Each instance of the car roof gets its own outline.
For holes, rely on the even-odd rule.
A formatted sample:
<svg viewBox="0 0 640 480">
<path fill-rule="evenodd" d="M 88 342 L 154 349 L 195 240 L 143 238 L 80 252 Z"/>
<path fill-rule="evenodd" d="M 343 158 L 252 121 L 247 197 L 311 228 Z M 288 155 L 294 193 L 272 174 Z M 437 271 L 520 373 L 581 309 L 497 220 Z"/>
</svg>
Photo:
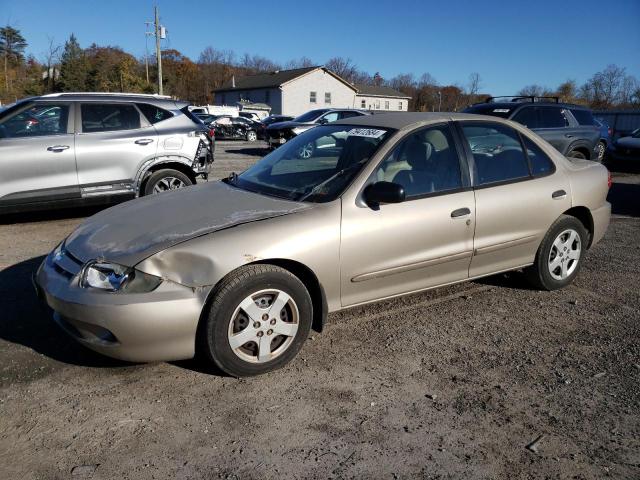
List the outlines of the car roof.
<svg viewBox="0 0 640 480">
<path fill-rule="evenodd" d="M 516 109 L 523 106 L 547 106 L 574 109 L 581 109 L 588 110 L 589 108 L 585 106 L 567 103 L 545 102 L 537 101 L 535 102 L 489 102 L 477 103 L 469 106 L 468 108 L 479 108 L 486 107 L 487 109 L 494 108 L 507 108 L 515 110 Z"/>
<path fill-rule="evenodd" d="M 401 129 L 416 125 L 428 123 L 448 122 L 454 120 L 484 120 L 493 122 L 510 123 L 498 117 L 481 115 L 467 113 L 445 112 L 394 112 L 392 113 L 377 113 L 373 115 L 367 115 L 349 118 L 332 122 L 332 125 L 339 124 L 359 126 L 380 127 L 384 128 Z"/>
<path fill-rule="evenodd" d="M 133 102 L 148 103 L 166 109 L 180 109 L 191 104 L 185 101 L 172 99 L 171 97 L 151 94 L 121 93 L 82 92 L 62 92 L 33 97 L 27 100 L 34 101 L 63 100 L 80 101 L 127 102 Z"/>
</svg>

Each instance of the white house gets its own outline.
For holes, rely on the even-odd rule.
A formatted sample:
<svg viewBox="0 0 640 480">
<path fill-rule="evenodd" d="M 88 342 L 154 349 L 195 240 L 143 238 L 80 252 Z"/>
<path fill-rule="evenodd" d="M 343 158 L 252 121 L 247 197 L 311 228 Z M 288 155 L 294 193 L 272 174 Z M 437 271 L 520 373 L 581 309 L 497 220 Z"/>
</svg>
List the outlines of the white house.
<svg viewBox="0 0 640 480">
<path fill-rule="evenodd" d="M 214 104 L 219 106 L 236 104 L 240 102 L 264 103 L 271 106 L 271 113 L 294 116 L 299 115 L 309 110 L 320 108 L 361 108 L 373 110 L 407 111 L 409 97 L 389 87 L 358 85 L 351 84 L 326 68 L 318 66 L 288 70 L 283 70 L 235 78 L 221 88 L 214 91 Z"/>
</svg>

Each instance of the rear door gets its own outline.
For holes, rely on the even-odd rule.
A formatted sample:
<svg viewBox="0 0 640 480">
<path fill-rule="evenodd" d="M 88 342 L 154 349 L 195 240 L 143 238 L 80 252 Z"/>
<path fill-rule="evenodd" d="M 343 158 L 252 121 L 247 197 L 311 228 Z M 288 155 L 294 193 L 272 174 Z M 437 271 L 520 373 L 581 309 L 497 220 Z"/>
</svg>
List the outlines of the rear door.
<svg viewBox="0 0 640 480">
<path fill-rule="evenodd" d="M 132 192 L 132 182 L 142 163 L 155 157 L 157 146 L 157 132 L 133 103 L 82 102 L 78 105 L 80 112 L 77 122 L 76 151 L 78 170 L 78 179 L 83 195 L 88 196 L 107 194 Z"/>
<path fill-rule="evenodd" d="M 74 105 L 69 102 L 54 102 L 33 103 L 4 112 L 0 118 L 0 206 L 13 206 L 42 201 L 53 201 L 74 199 L 80 197 L 77 178 L 73 126 Z"/>
<path fill-rule="evenodd" d="M 476 208 L 476 223 L 474 241 L 474 250 L 469 272 L 471 278 L 512 269 L 532 263 L 541 240 L 552 223 L 571 206 L 569 181 L 565 174 L 556 168 L 552 161 L 535 142 L 508 126 L 495 122 L 460 122 L 467 152 L 467 157 L 472 166 Z"/>
<path fill-rule="evenodd" d="M 577 132 L 575 130 L 575 126 L 571 124 L 569 117 L 563 108 L 550 106 L 541 106 L 537 108 L 539 119 L 539 126 L 533 130 L 565 156 L 568 152 L 570 144 L 576 139 Z"/>
</svg>

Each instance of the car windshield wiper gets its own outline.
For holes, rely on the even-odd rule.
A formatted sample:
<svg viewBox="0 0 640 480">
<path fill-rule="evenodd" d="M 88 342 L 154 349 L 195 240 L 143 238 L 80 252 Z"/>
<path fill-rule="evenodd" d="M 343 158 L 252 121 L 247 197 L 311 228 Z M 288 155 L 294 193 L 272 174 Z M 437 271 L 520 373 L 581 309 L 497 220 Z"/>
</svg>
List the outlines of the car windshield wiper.
<svg viewBox="0 0 640 480">
<path fill-rule="evenodd" d="M 342 169 L 337 172 L 329 177 L 325 180 L 312 188 L 309 192 L 303 195 L 297 201 L 303 201 L 319 191 L 323 187 L 329 183 L 337 178 L 342 176 L 346 173 L 353 170 L 357 167 L 361 167 L 369 159 L 367 158 L 356 163 Z"/>
</svg>

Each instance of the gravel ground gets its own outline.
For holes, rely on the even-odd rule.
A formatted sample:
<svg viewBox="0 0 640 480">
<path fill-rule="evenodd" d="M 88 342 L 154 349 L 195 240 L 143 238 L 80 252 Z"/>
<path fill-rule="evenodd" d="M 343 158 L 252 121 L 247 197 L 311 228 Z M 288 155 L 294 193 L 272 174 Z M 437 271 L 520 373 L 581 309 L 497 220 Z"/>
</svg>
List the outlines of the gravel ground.
<svg viewBox="0 0 640 480">
<path fill-rule="evenodd" d="M 540 292 L 529 289 L 517 273 L 434 290 L 330 315 L 325 333 L 312 335 L 297 359 L 283 370 L 256 378 L 237 380 L 208 372 L 194 361 L 137 365 L 123 363 L 90 352 L 63 335 L 37 305 L 28 278 L 43 256 L 93 210 L 84 209 L 4 218 L 0 230 L 0 478 L 85 479 L 219 478 L 244 479 L 359 478 L 500 479 L 571 478 L 575 479 L 640 478 L 640 259 L 640 174 L 617 174 L 610 196 L 615 215 L 606 238 L 590 251 L 575 284 L 559 292 Z M 218 142 L 216 177 L 246 168 L 262 150 L 262 144 Z"/>
</svg>

